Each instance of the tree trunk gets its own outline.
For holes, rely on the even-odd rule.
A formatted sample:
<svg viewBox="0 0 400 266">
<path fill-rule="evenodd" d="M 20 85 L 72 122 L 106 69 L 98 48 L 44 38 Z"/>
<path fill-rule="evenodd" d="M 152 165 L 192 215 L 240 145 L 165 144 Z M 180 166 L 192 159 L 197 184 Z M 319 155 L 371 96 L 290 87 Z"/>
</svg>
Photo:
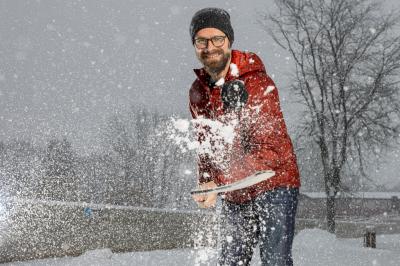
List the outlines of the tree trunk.
<svg viewBox="0 0 400 266">
<path fill-rule="evenodd" d="M 335 233 L 335 196 L 329 195 L 328 193 L 327 198 L 327 228 L 329 233 Z"/>
</svg>

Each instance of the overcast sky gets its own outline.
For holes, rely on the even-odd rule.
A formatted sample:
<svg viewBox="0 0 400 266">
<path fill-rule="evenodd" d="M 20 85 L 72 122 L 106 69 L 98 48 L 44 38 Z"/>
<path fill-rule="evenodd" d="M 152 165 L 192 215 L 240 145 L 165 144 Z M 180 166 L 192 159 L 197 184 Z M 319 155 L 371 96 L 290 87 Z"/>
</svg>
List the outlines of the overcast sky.
<svg viewBox="0 0 400 266">
<path fill-rule="evenodd" d="M 172 1 L 15 1 L 0 1 L 0 140 L 18 136 L 33 137 L 36 141 L 50 136 L 64 134 L 83 145 L 93 142 L 94 136 L 106 118 L 116 111 L 132 105 L 141 105 L 167 113 L 173 113 L 188 116 L 188 90 L 194 78 L 192 69 L 200 66 L 195 58 L 188 31 L 191 18 L 194 12 L 200 8 L 208 6 L 219 6 L 230 10 L 236 35 L 234 48 L 251 50 L 260 54 L 272 75 L 287 64 L 280 56 L 281 51 L 276 49 L 256 21 L 256 10 L 268 10 L 268 1 L 257 1 L 250 5 L 241 1 L 227 1 L 217 5 L 212 1 L 195 1 L 190 6 L 186 0 Z"/>
<path fill-rule="evenodd" d="M 235 33 L 234 49 L 254 51 L 263 59 L 268 72 L 278 85 L 283 111 L 290 131 L 295 128 L 299 112 L 288 90 L 292 63 L 287 54 L 276 46 L 257 22 L 259 11 L 269 12 L 274 9 L 273 0 L 239 1 L 196 1 L 178 0 L 172 1 L 146 0 L 124 1 L 70 1 L 38 0 L 28 1 L 0 0 L 0 141 L 16 137 L 26 138 L 42 144 L 51 136 L 67 136 L 73 143 L 74 147 L 82 151 L 90 151 L 98 146 L 99 133 L 107 118 L 113 113 L 133 105 L 145 106 L 169 114 L 177 114 L 188 118 L 188 90 L 194 78 L 192 69 L 199 67 L 191 44 L 188 30 L 192 15 L 200 8 L 214 6 L 225 8 L 230 12 Z M 384 1 L 388 8 L 400 6 L 396 0 Z"/>
</svg>

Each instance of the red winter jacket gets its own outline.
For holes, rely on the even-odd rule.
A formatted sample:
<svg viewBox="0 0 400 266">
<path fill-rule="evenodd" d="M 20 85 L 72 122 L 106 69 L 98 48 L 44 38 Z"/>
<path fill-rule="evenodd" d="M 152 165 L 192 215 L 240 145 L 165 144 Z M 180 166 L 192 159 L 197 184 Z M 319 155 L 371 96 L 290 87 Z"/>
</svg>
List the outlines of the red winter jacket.
<svg viewBox="0 0 400 266">
<path fill-rule="evenodd" d="M 268 180 L 244 189 L 231 192 L 225 194 L 225 199 L 232 202 L 242 203 L 251 199 L 262 192 L 279 187 L 300 187 L 300 178 L 292 143 L 288 133 L 280 107 L 278 92 L 273 81 L 267 74 L 261 59 L 253 53 L 232 50 L 231 63 L 229 71 L 225 78 L 225 83 L 237 79 L 243 81 L 249 96 L 242 112 L 246 114 L 244 120 L 236 125 L 232 147 L 227 155 L 223 159 L 227 166 L 223 167 L 210 158 L 213 154 L 199 154 L 198 163 L 198 169 L 199 183 L 207 182 L 212 180 L 219 185 L 226 184 L 243 178 L 261 170 L 275 170 L 275 176 Z M 203 118 L 222 122 L 226 121 L 221 98 L 221 88 L 217 86 L 209 87 L 209 76 L 203 68 L 194 70 L 197 76 L 189 92 L 190 100 L 190 110 L 193 118 Z M 210 130 L 205 127 L 198 129 L 198 139 L 201 144 Z M 244 149 L 241 141 L 240 132 L 246 132 L 247 149 Z"/>
</svg>

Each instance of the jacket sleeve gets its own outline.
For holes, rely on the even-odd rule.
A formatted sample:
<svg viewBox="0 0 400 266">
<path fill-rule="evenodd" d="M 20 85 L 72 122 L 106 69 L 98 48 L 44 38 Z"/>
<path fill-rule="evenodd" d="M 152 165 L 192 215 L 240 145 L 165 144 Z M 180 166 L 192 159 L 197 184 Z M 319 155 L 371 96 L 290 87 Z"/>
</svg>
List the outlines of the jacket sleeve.
<svg viewBox="0 0 400 266">
<path fill-rule="evenodd" d="M 252 169 L 257 171 L 261 170 L 270 169 L 275 170 L 280 167 L 285 160 L 286 152 L 291 146 L 291 142 L 288 142 L 287 130 L 280 107 L 279 98 L 276 86 L 270 77 L 263 71 L 251 73 L 245 79 L 246 88 L 249 94 L 249 98 L 242 119 L 242 123 L 244 123 L 248 148 L 248 152 L 246 152 L 243 158 Z"/>
<path fill-rule="evenodd" d="M 198 184 L 206 183 L 207 182 L 214 181 L 217 185 L 221 185 L 220 179 L 222 172 L 212 160 L 207 153 L 198 153 L 197 157 L 198 175 Z M 200 145 L 204 142 L 206 138 L 206 134 L 209 134 L 209 129 L 206 125 L 202 125 L 202 123 L 195 123 L 195 135 Z M 196 110 L 196 108 L 191 101 L 189 107 L 193 119 L 197 119 L 201 116 Z"/>
</svg>

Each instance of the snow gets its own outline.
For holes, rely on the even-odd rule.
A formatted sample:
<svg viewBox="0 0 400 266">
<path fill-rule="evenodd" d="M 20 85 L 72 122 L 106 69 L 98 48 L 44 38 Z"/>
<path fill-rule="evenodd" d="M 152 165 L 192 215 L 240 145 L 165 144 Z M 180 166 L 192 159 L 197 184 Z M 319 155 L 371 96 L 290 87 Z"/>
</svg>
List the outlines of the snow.
<svg viewBox="0 0 400 266">
<path fill-rule="evenodd" d="M 184 119 L 176 119 L 178 120 L 173 119 L 172 121 L 174 125 L 174 126 L 178 131 L 183 132 L 187 132 L 189 129 L 190 124 L 188 120 Z"/>
<path fill-rule="evenodd" d="M 239 71 L 237 65 L 233 63 L 231 63 L 230 66 L 231 71 L 230 74 L 234 77 L 238 77 L 239 75 Z"/>
<path fill-rule="evenodd" d="M 390 199 L 395 196 L 396 197 L 400 198 L 400 192 L 351 192 L 350 196 L 346 194 L 342 197 L 357 198 L 380 199 Z M 326 193 L 324 192 L 308 192 L 302 191 L 301 193 L 311 198 L 326 198 Z"/>
<path fill-rule="evenodd" d="M 363 248 L 363 241 L 361 238 L 353 239 L 340 239 L 331 234 L 319 229 L 307 229 L 298 233 L 295 237 L 293 245 L 294 266 L 315 266 L 322 265 L 326 266 L 361 265 L 394 266 L 399 264 L 400 258 L 400 235 L 377 235 L 377 249 Z M 208 248 L 201 248 L 199 249 L 187 249 L 161 250 L 142 252 L 120 253 L 113 253 L 108 249 L 89 251 L 78 257 L 74 257 L 54 258 L 22 262 L 6 263 L 5 266 L 18 265 L 22 266 L 59 265 L 120 265 L 173 266 L 180 265 L 184 266 L 201 265 L 215 265 L 217 260 L 217 253 L 216 249 Z M 261 265 L 259 257 L 259 251 L 256 249 L 251 265 Z"/>
<path fill-rule="evenodd" d="M 271 92 L 275 89 L 275 86 L 271 85 L 267 87 L 264 93 L 264 96 Z"/>
<path fill-rule="evenodd" d="M 225 81 L 224 77 L 220 78 L 215 84 L 215 85 L 220 87 L 223 86 L 224 82 L 225 84 Z"/>
<path fill-rule="evenodd" d="M 182 152 L 186 152 L 188 150 L 197 150 L 198 153 L 203 154 L 213 154 L 218 164 L 223 158 L 228 146 L 232 144 L 235 136 L 235 128 L 238 122 L 235 118 L 226 123 L 223 123 L 219 121 L 200 117 L 192 120 L 180 119 L 171 119 L 172 125 L 167 128 L 168 136 L 181 150 Z M 197 128 L 201 131 L 206 127 L 209 132 L 200 147 L 197 140 L 191 134 L 191 128 Z"/>
<path fill-rule="evenodd" d="M 184 173 L 186 175 L 191 175 L 194 173 L 190 170 L 185 170 Z"/>
</svg>

